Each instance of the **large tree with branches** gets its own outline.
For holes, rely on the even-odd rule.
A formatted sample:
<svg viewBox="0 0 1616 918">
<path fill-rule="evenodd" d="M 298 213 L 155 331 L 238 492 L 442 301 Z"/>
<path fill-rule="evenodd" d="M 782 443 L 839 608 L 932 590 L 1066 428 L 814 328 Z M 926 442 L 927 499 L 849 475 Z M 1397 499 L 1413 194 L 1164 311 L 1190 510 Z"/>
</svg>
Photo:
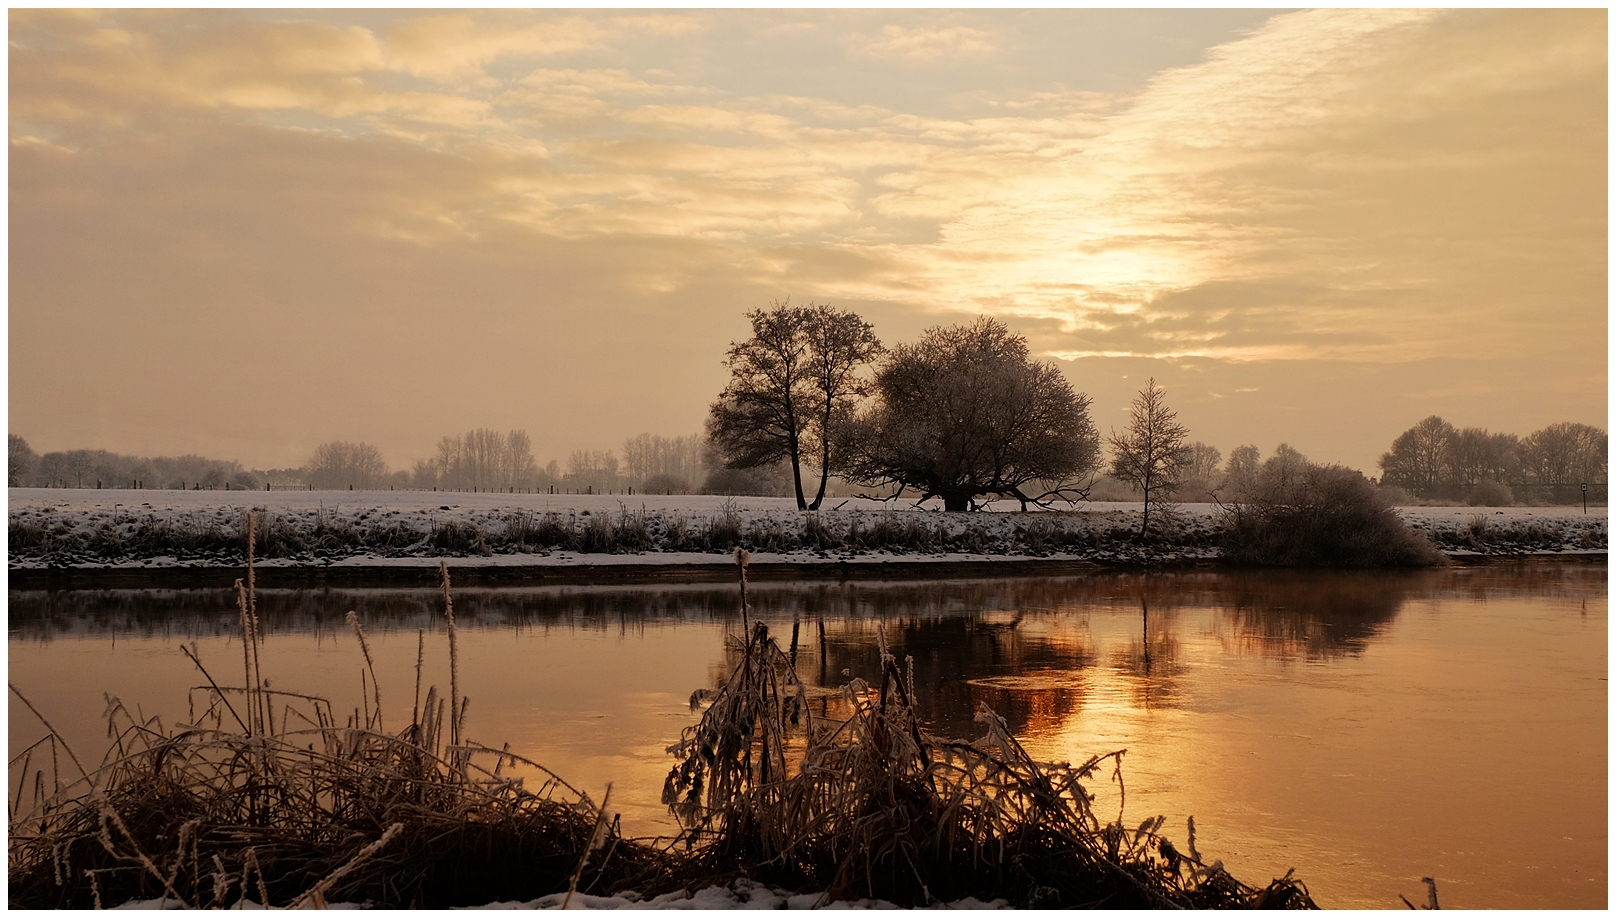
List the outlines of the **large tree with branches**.
<svg viewBox="0 0 1616 918">
<path fill-rule="evenodd" d="M 853 410 L 855 400 L 867 392 L 868 384 L 859 371 L 883 350 L 871 326 L 855 314 L 825 305 L 791 306 L 787 300 L 747 314 L 754 333 L 748 340 L 732 343 L 726 360 L 732 378 L 710 410 L 706 432 L 729 469 L 752 469 L 789 459 L 798 509 L 819 509 L 833 464 L 831 444 L 834 425 Z M 817 461 L 820 481 L 812 503 L 806 499 L 802 481 L 804 460 Z"/>
<path fill-rule="evenodd" d="M 1089 398 L 1076 392 L 1055 365 L 1030 360 L 1025 339 L 1010 332 L 1004 324 L 985 317 L 971 324 L 929 329 L 918 343 L 895 346 L 875 378 L 875 404 L 846 425 L 838 443 L 844 475 L 856 483 L 916 490 L 923 500 L 938 496 L 948 511 L 973 510 L 981 497 L 1015 498 L 1026 505 L 1087 496 L 1075 480 L 1095 468 L 1099 441 L 1088 414 Z"/>
</svg>

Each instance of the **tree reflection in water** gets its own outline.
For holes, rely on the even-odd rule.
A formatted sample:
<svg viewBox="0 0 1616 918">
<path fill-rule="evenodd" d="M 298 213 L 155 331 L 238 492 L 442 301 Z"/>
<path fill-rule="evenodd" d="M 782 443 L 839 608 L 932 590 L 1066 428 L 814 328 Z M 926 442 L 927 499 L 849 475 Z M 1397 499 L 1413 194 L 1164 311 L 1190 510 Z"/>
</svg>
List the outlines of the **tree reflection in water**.
<svg viewBox="0 0 1616 918">
<path fill-rule="evenodd" d="M 884 626 L 895 655 L 913 658 L 922 715 L 939 734 L 968 735 L 976 702 L 987 702 L 1018 732 L 1049 730 L 1081 712 L 1103 676 L 1139 710 L 1179 706 L 1186 637 L 1211 637 L 1224 654 L 1316 662 L 1361 655 L 1410 599 L 1491 598 L 1504 594 L 1571 595 L 1604 582 L 1605 568 L 1547 565 L 1445 569 L 1425 572 L 1212 571 L 1105 573 L 1080 577 L 904 582 L 756 583 L 751 588 L 754 612 L 788 642 L 794 620 L 799 624 L 798 670 L 810 681 L 831 689 L 855 677 L 873 678 L 878 671 L 877 626 Z M 736 590 L 729 585 L 680 585 L 668 587 L 576 587 L 457 590 L 456 609 L 460 627 L 542 631 L 553 628 L 642 633 L 646 627 L 719 622 L 738 634 L 741 618 Z M 46 641 L 67 635 L 170 635 L 179 638 L 229 633 L 238 626 L 234 593 L 230 590 L 10 592 L 8 610 L 13 641 Z M 344 613 L 355 608 L 369 630 L 380 632 L 441 628 L 441 595 L 431 590 L 262 591 L 258 605 L 268 634 L 345 632 Z M 733 663 L 714 661 L 712 680 L 726 676 Z"/>
</svg>

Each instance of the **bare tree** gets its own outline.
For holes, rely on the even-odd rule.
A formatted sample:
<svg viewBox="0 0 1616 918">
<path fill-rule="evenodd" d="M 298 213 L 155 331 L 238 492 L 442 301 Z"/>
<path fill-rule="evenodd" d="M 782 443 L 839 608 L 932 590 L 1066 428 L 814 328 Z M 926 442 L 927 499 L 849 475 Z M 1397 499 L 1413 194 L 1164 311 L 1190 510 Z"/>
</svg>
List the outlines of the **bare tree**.
<svg viewBox="0 0 1616 918">
<path fill-rule="evenodd" d="M 503 434 L 491 429 L 480 428 L 458 435 L 440 437 L 435 458 L 417 461 L 412 478 L 416 487 L 464 488 L 479 491 L 532 487 L 542 476 L 531 453 L 531 441 L 526 431 L 516 430 Z"/>
<path fill-rule="evenodd" d="M 75 483 L 73 487 L 82 488 L 85 476 L 92 471 L 95 464 L 96 458 L 93 452 L 89 450 L 73 450 L 65 453 L 62 464 L 66 472 L 74 476 Z"/>
<path fill-rule="evenodd" d="M 1449 478 L 1452 463 L 1451 448 L 1456 432 L 1452 425 L 1439 416 L 1433 415 L 1422 420 L 1394 440 L 1390 451 L 1382 455 L 1378 461 L 1383 481 L 1404 487 L 1422 497 L 1433 496 L 1438 488 Z"/>
<path fill-rule="evenodd" d="M 981 496 L 1013 497 L 1027 504 L 1085 497 L 1087 488 L 1068 483 L 1094 469 L 1099 440 L 1088 415 L 1089 398 L 1075 392 L 1056 366 L 1030 361 L 1025 339 L 1010 332 L 1004 324 L 984 317 L 971 324 L 929 329 L 918 343 L 894 347 L 875 379 L 875 405 L 848 421 L 838 437 L 840 461 L 850 482 L 877 486 L 892 484 L 920 492 L 921 500 L 940 496 L 947 511 L 972 510 Z M 1027 494 L 1022 488 L 1034 482 L 1054 483 L 1042 494 Z"/>
<path fill-rule="evenodd" d="M 8 434 L 8 487 L 24 486 L 38 461 L 38 457 L 24 438 L 14 434 Z"/>
<path fill-rule="evenodd" d="M 306 467 L 306 476 L 310 484 L 319 489 L 339 489 L 344 487 L 366 489 L 376 487 L 388 474 L 387 466 L 378 448 L 368 443 L 343 441 L 330 441 L 317 447 Z"/>
<path fill-rule="evenodd" d="M 856 399 L 869 393 L 871 384 L 857 372 L 885 350 L 870 325 L 854 313 L 834 310 L 827 305 L 810 306 L 810 318 L 806 328 L 809 344 L 809 364 L 813 387 L 815 414 L 814 433 L 821 447 L 819 460 L 820 480 L 816 494 L 808 509 L 817 511 L 823 502 L 832 463 L 833 423 L 854 410 Z"/>
<path fill-rule="evenodd" d="M 1220 491 L 1228 496 L 1230 500 L 1238 502 L 1247 500 L 1254 490 L 1261 465 L 1260 451 L 1253 444 L 1235 448 L 1231 453 L 1223 472 L 1223 479 Z"/>
<path fill-rule="evenodd" d="M 1147 536 L 1152 499 L 1170 495 L 1183 483 L 1190 466 L 1191 453 L 1184 443 L 1189 429 L 1177 423 L 1176 413 L 1166 407 L 1164 391 L 1151 379 L 1131 404 L 1129 427 L 1120 435 L 1114 431 L 1106 440 L 1113 453 L 1110 471 L 1112 476 L 1129 484 L 1145 496 L 1140 538 Z"/>
<path fill-rule="evenodd" d="M 1538 484 L 1554 486 L 1574 485 L 1584 482 L 1603 482 L 1607 476 L 1608 440 L 1605 430 L 1581 423 L 1559 422 L 1533 432 L 1521 441 L 1522 460 L 1528 472 Z"/>
<path fill-rule="evenodd" d="M 805 330 L 809 311 L 774 300 L 769 310 L 755 310 L 747 314 L 754 336 L 742 342 L 732 342 L 726 360 L 732 378 L 710 410 L 707 426 L 708 437 L 717 447 L 727 469 L 750 469 L 789 459 L 798 507 L 806 510 L 800 468 L 805 426 L 814 411 L 809 391 L 809 345 Z"/>
<path fill-rule="evenodd" d="M 1201 500 L 1209 496 L 1219 487 L 1222 470 L 1223 457 L 1220 450 L 1208 444 L 1198 441 L 1187 445 L 1188 455 L 1186 466 L 1186 490 L 1193 492 L 1194 499 Z"/>
<path fill-rule="evenodd" d="M 814 304 L 793 308 L 787 300 L 747 314 L 753 329 L 752 339 L 731 344 L 726 361 L 732 380 L 711 408 L 707 425 L 707 438 L 716 445 L 727 469 L 749 469 L 789 460 L 799 510 L 819 507 L 833 460 L 831 426 L 838 414 L 850 411 L 852 401 L 865 390 L 856 373 L 882 349 L 870 326 L 854 314 Z M 811 508 L 802 485 L 802 466 L 810 447 L 819 445 L 820 486 Z"/>
<path fill-rule="evenodd" d="M 671 438 L 647 433 L 642 433 L 625 441 L 622 450 L 622 463 L 628 482 L 657 493 L 686 493 L 692 485 L 701 481 L 705 474 L 703 466 L 703 443 L 701 435 L 697 434 Z"/>
<path fill-rule="evenodd" d="M 569 487 L 577 491 L 589 490 L 599 494 L 617 490 L 621 485 L 620 465 L 618 459 L 611 451 L 589 450 L 574 450 L 569 456 L 565 479 Z"/>
</svg>

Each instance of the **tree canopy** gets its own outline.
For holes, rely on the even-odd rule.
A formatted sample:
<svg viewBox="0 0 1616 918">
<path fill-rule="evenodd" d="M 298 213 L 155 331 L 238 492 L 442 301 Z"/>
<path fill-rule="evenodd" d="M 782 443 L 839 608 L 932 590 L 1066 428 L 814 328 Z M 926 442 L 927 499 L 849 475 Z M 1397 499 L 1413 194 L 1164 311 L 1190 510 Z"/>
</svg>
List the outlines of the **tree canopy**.
<svg viewBox="0 0 1616 918">
<path fill-rule="evenodd" d="M 857 371 L 883 350 L 870 325 L 855 314 L 834 309 L 826 305 L 791 306 L 787 300 L 746 314 L 753 328 L 752 338 L 731 344 L 726 361 L 732 379 L 711 407 L 706 431 L 729 469 L 752 469 L 789 460 L 798 508 L 817 509 L 822 502 L 833 460 L 831 453 L 832 428 L 839 418 L 852 410 L 853 400 L 868 389 Z M 803 461 L 817 451 L 820 483 L 812 503 L 807 502 L 802 482 Z"/>
<path fill-rule="evenodd" d="M 1009 497 L 1026 503 L 1080 491 L 1068 483 L 1096 468 L 1099 441 L 1088 412 L 1090 398 L 1076 392 L 1055 365 L 1030 360 L 1025 339 L 1011 333 L 1003 323 L 984 317 L 971 324 L 930 328 L 917 343 L 895 346 L 875 377 L 874 404 L 847 422 L 838 439 L 841 466 L 850 482 L 875 486 L 896 485 L 921 492 L 921 498 L 940 497 L 948 511 L 967 510 L 983 497 Z M 1027 493 L 1035 482 L 1048 487 L 1039 493 Z"/>
</svg>

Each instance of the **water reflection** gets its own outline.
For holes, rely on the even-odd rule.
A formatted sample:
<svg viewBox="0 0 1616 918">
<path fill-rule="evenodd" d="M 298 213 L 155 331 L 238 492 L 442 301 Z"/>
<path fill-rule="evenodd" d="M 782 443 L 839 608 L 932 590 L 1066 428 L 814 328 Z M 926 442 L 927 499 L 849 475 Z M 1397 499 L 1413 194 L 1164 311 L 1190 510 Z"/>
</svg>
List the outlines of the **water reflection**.
<svg viewBox="0 0 1616 918">
<path fill-rule="evenodd" d="M 1240 877 L 1295 866 L 1327 905 L 1391 906 L 1424 875 L 1466 877 L 1454 905 L 1604 903 L 1605 567 L 1526 565 L 1404 573 L 1184 572 L 1015 580 L 755 584 L 751 605 L 785 646 L 795 632 L 800 674 L 826 688 L 878 674 L 878 631 L 901 662 L 912 657 L 922 715 L 939 735 L 974 736 L 973 708 L 986 701 L 1040 755 L 1060 759 L 1129 747 L 1128 808 L 1138 816 L 1194 813 L 1218 852 Z M 463 681 L 476 739 L 503 743 L 590 788 L 612 780 L 627 823 L 646 833 L 672 830 L 659 796 L 669 761 L 663 750 L 693 718 L 685 702 L 693 689 L 718 683 L 735 664 L 727 642 L 744 632 L 735 588 L 685 584 L 666 588 L 456 589 Z M 104 745 L 103 690 L 175 719 L 197 677 L 174 646 L 198 639 L 209 662 L 238 660 L 236 596 L 225 590 L 8 593 L 11 677 L 80 746 Z M 428 645 L 427 684 L 447 685 L 441 594 L 435 591 L 262 591 L 266 670 L 283 686 L 357 704 L 359 657 L 342 616 L 353 608 L 372 637 L 385 690 L 407 699 L 419 628 L 441 634 Z M 1539 762 L 1544 776 L 1499 795 L 1488 761 Z M 10 737 L 14 750 L 38 738 L 38 722 L 13 702 Z"/>
<path fill-rule="evenodd" d="M 986 702 L 1018 732 L 1047 733 L 1081 713 L 1092 697 L 1099 668 L 1128 705 L 1141 710 L 1170 710 L 1182 705 L 1185 639 L 1211 639 L 1228 656 L 1317 663 L 1360 657 L 1411 600 L 1484 602 L 1502 595 L 1571 596 L 1604 586 L 1604 567 L 1536 566 L 1417 572 L 1192 572 L 1003 580 L 758 584 L 751 588 L 753 612 L 773 626 L 783 645 L 796 635 L 800 670 L 809 681 L 828 688 L 879 672 L 878 627 L 899 659 L 912 658 L 922 715 L 939 734 L 967 735 L 977 702 Z M 516 631 L 566 629 L 643 635 L 647 628 L 714 623 L 732 634 L 740 631 L 739 595 L 728 585 L 684 585 L 656 588 L 457 589 L 454 602 L 461 627 Z M 12 641 L 47 641 L 68 636 L 116 636 L 188 639 L 232 636 L 239 625 L 232 590 L 10 592 L 8 610 Z M 369 631 L 380 634 L 441 629 L 442 595 L 432 590 L 261 591 L 257 601 L 267 634 L 341 634 L 346 611 L 357 610 Z M 724 678 L 735 663 L 721 655 L 709 668 L 712 683 Z M 1103 642 L 1094 627 L 1104 621 Z"/>
</svg>

